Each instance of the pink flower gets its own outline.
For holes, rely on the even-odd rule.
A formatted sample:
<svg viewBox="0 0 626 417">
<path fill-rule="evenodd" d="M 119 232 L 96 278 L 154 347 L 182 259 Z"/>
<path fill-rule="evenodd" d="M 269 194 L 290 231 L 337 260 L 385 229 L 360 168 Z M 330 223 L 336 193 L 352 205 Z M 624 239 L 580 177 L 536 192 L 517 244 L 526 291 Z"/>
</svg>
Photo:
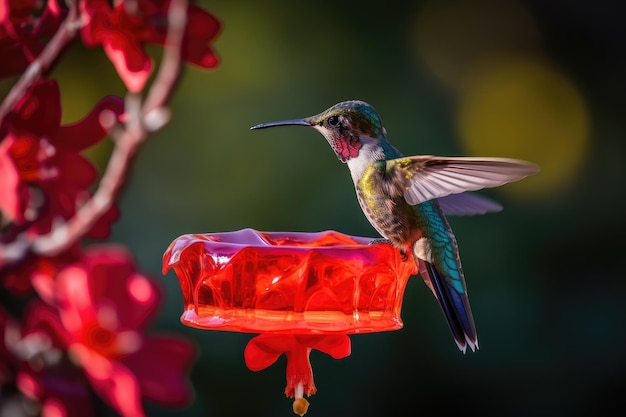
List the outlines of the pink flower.
<svg viewBox="0 0 626 417">
<path fill-rule="evenodd" d="M 87 0 L 81 3 L 82 12 L 89 18 L 87 24 L 82 28 L 81 33 L 84 43 L 89 46 L 101 45 L 129 90 L 135 92 L 142 90 L 152 70 L 152 60 L 143 48 L 146 43 L 165 45 L 167 30 L 167 12 L 170 0 L 137 0 L 137 11 L 130 12 L 122 1 L 112 8 L 106 0 Z M 220 24 L 214 16 L 194 5 L 189 5 L 187 10 L 188 18 L 182 48 L 182 59 L 204 68 L 211 68 L 217 65 L 217 58 L 209 45 L 219 33 Z"/>
<path fill-rule="evenodd" d="M 162 405 L 176 407 L 186 404 L 191 399 L 191 391 L 185 375 L 194 357 L 194 348 L 187 340 L 175 336 L 147 335 L 142 332 L 157 310 L 160 299 L 160 293 L 154 283 L 137 272 L 129 254 L 121 247 L 99 247 L 86 252 L 81 261 L 69 266 L 60 272 L 57 283 L 58 308 L 60 320 L 66 332 L 66 340 L 71 357 L 82 366 L 94 390 L 111 406 L 125 417 L 144 416 L 140 398 L 144 397 Z"/>
<path fill-rule="evenodd" d="M 0 178 L 0 209 L 15 225 L 28 228 L 30 233 L 41 234 L 49 232 L 54 218 L 67 219 L 74 215 L 78 206 L 89 196 L 88 188 L 97 178 L 96 170 L 88 160 L 81 155 L 82 151 L 98 142 L 106 136 L 106 132 L 98 121 L 102 111 L 110 111 L 119 117 L 124 110 L 121 98 L 110 96 L 103 98 L 83 120 L 69 125 L 61 125 L 61 106 L 59 89 L 55 81 L 40 81 L 35 83 L 17 104 L 13 112 L 7 115 L 0 128 Z M 99 223 L 95 230 L 99 236 L 107 235 L 102 229 L 104 223 Z M 104 219 L 110 221 L 116 216 L 116 208 Z"/>
</svg>

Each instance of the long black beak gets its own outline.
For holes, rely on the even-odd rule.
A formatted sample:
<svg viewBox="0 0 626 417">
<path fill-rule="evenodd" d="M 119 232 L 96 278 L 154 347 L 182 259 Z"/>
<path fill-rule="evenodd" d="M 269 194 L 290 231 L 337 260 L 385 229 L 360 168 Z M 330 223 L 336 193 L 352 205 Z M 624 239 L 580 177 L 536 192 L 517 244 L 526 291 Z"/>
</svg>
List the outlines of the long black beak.
<svg viewBox="0 0 626 417">
<path fill-rule="evenodd" d="M 291 120 L 278 121 L 272 122 L 262 123 L 251 127 L 250 130 L 254 130 L 278 126 L 293 125 L 307 126 L 311 126 L 311 123 L 305 119 L 293 119 Z"/>
</svg>

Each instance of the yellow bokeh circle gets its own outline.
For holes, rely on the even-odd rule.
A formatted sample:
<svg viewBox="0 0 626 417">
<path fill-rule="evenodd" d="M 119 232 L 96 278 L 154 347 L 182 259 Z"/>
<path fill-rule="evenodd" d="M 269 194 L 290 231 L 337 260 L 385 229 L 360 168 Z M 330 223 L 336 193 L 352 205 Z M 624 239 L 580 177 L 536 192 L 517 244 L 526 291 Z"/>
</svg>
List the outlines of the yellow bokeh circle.
<svg viewBox="0 0 626 417">
<path fill-rule="evenodd" d="M 458 124 L 460 136 L 469 153 L 474 155 L 512 157 L 529 160 L 539 165 L 542 170 L 538 175 L 504 188 L 514 193 L 540 197 L 566 186 L 574 180 L 583 163 L 589 144 L 590 119 L 584 100 L 574 84 L 565 76 L 544 62 L 519 58 L 493 61 L 485 64 L 468 79 L 459 97 Z"/>
</svg>

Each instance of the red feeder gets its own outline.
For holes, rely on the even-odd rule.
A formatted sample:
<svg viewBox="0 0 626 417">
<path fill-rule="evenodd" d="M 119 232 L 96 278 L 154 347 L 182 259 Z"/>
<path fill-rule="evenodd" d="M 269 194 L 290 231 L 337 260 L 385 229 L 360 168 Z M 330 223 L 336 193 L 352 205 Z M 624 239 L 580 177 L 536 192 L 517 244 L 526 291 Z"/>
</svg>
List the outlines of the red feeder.
<svg viewBox="0 0 626 417">
<path fill-rule="evenodd" d="M 183 235 L 172 242 L 163 257 L 163 273 L 173 267 L 180 281 L 186 308 L 180 320 L 186 325 L 204 329 L 262 333 L 250 341 L 245 351 L 245 360 L 249 369 L 256 371 L 272 365 L 283 352 L 287 357 L 287 396 L 295 397 L 294 412 L 303 416 L 309 403 L 302 397 L 316 392 L 309 360 L 310 349 L 317 349 L 337 359 L 350 355 L 350 342 L 347 334 L 396 330 L 402 327 L 400 312 L 405 286 L 410 275 L 418 273 L 415 264 L 410 258 L 403 261 L 402 255 L 389 244 L 368 245 L 372 238 L 354 237 L 331 231 L 316 233 L 258 232 L 250 228 L 235 232 Z"/>
</svg>

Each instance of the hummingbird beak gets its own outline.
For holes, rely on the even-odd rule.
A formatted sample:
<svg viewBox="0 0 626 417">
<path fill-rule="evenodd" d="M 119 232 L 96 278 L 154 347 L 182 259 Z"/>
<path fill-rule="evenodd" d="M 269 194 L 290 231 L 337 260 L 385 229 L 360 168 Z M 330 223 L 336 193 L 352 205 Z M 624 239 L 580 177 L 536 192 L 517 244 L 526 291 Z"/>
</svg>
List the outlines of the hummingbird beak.
<svg viewBox="0 0 626 417">
<path fill-rule="evenodd" d="M 307 119 L 293 119 L 291 120 L 278 121 L 272 122 L 262 123 L 251 127 L 250 130 L 254 130 L 278 126 L 294 125 L 307 126 L 313 126 Z"/>
</svg>

